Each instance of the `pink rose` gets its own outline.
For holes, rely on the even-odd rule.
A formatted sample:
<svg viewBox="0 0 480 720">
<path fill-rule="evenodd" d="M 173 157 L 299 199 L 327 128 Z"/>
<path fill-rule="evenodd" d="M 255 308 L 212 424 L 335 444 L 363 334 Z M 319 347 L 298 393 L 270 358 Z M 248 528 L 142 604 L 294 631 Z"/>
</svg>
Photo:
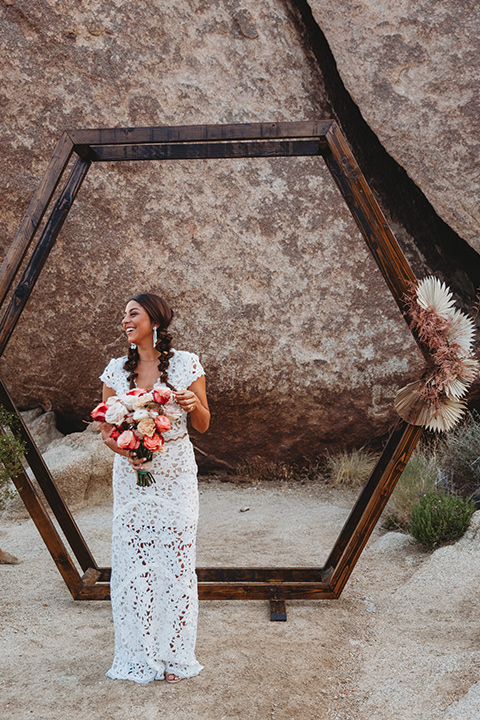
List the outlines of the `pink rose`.
<svg viewBox="0 0 480 720">
<path fill-rule="evenodd" d="M 153 397 L 154 402 L 161 404 L 165 404 L 170 398 L 171 394 L 171 390 L 167 387 L 155 386 L 152 391 Z"/>
<path fill-rule="evenodd" d="M 108 406 L 106 402 L 102 402 L 94 408 L 90 414 L 93 420 L 101 422 L 105 421 L 105 416 Z"/>
<path fill-rule="evenodd" d="M 146 394 L 147 391 L 145 389 L 139 388 L 135 388 L 127 392 L 127 395 L 139 396 L 145 394 Z"/>
<path fill-rule="evenodd" d="M 164 415 L 158 415 L 155 419 L 155 426 L 158 432 L 162 433 L 171 430 L 171 423 L 168 417 Z"/>
<path fill-rule="evenodd" d="M 159 435 L 155 433 L 153 436 L 144 436 L 143 441 L 145 448 L 154 452 L 160 450 L 163 446 L 164 442 L 163 438 Z"/>
<path fill-rule="evenodd" d="M 121 433 L 122 432 L 117 429 L 119 428 L 114 427 L 110 433 L 109 437 L 114 439 L 115 441 L 120 437 Z"/>
<path fill-rule="evenodd" d="M 131 430 L 126 430 L 120 434 L 117 440 L 117 446 L 122 449 L 133 450 L 137 449 L 140 445 L 140 441 Z"/>
</svg>

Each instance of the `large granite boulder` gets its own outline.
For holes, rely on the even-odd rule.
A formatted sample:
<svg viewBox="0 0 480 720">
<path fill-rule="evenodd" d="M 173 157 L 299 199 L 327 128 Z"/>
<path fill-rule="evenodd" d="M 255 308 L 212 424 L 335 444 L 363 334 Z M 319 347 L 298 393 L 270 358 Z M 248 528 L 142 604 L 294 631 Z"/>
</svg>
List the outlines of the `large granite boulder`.
<svg viewBox="0 0 480 720">
<path fill-rule="evenodd" d="M 478 71 L 480 59 L 480 7 L 476 0 L 395 0 L 310 0 L 310 7 L 331 48 L 343 82 L 370 127 L 374 131 L 389 154 L 394 157 L 425 194 L 439 215 L 463 238 L 480 252 L 478 196 L 480 181 L 479 145 L 480 109 Z"/>
<path fill-rule="evenodd" d="M 110 357 L 123 355 L 126 345 L 119 324 L 126 301 L 140 290 L 164 293 L 175 307 L 175 347 L 199 352 L 206 369 L 213 414 L 212 431 L 194 440 L 204 458 L 232 463 L 247 455 L 298 459 L 333 445 L 358 444 L 385 433 L 395 418 L 392 402 L 396 389 L 418 373 L 421 360 L 390 295 L 322 161 L 309 159 L 248 160 L 102 164 L 92 168 L 22 317 L 1 364 L 8 385 L 20 407 L 51 406 L 60 416 L 60 427 L 83 420 L 101 395 L 98 376 Z M 140 3 L 92 2 L 86 9 L 69 0 L 57 4 L 12 0 L 2 5 L 3 79 L 0 175 L 0 239 L 5 249 L 14 235 L 60 133 L 67 127 L 126 126 L 314 119 L 331 115 L 322 79 L 287 6 L 278 2 L 212 3 L 200 5 L 171 1 L 147 8 Z"/>
<path fill-rule="evenodd" d="M 27 426 L 38 449 L 42 452 L 46 451 L 49 445 L 55 440 L 61 439 L 65 436 L 57 429 L 55 412 L 52 409 L 44 413 L 42 408 L 36 408 L 22 413 L 23 419 Z"/>
</svg>

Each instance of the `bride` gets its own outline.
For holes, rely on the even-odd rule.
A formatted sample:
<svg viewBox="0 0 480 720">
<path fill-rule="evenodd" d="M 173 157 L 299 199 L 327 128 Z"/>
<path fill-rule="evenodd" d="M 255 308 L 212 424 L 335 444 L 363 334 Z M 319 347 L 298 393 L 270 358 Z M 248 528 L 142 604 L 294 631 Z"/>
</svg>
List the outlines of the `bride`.
<svg viewBox="0 0 480 720">
<path fill-rule="evenodd" d="M 112 667 L 107 673 L 110 678 L 129 679 L 141 683 L 164 679 L 171 683 L 197 675 L 202 668 L 195 656 L 195 648 L 198 608 L 197 580 L 195 570 L 195 549 L 198 509 L 197 468 L 187 428 L 187 415 L 195 429 L 203 433 L 208 429 L 210 418 L 207 400 L 204 371 L 196 354 L 171 348 L 172 337 L 167 330 L 174 313 L 165 299 L 152 294 L 140 294 L 128 302 L 122 324 L 130 345 L 128 356 L 111 359 L 100 378 L 103 382 L 103 401 L 114 395 L 121 396 L 136 387 L 150 391 L 155 384 L 170 387 L 176 405 L 171 429 L 164 433 L 165 453 L 154 452 L 151 471 L 156 482 L 146 488 L 136 485 L 136 470 L 144 467 L 145 459 L 136 457 L 135 451 L 121 450 L 109 436 L 113 426 L 103 423 L 102 430 L 104 441 L 116 453 L 113 472 L 113 512 L 111 597 L 115 634 L 115 652 Z"/>
</svg>

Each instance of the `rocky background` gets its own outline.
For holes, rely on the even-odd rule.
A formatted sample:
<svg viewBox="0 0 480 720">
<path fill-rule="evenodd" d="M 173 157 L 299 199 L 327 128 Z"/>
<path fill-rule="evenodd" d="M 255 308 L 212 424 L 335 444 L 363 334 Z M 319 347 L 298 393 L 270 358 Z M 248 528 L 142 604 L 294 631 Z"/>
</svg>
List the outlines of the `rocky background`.
<svg viewBox="0 0 480 720">
<path fill-rule="evenodd" d="M 382 438 L 395 420 L 392 403 L 396 390 L 419 373 L 423 364 L 383 280 L 321 159 L 252 160 L 97 164 L 90 171 L 1 362 L 1 372 L 19 407 L 54 409 L 61 431 L 79 430 L 101 393 L 98 377 L 110 357 L 124 354 L 126 344 L 119 324 L 126 301 L 140 290 L 165 294 L 175 307 L 175 347 L 197 351 L 205 367 L 213 415 L 211 431 L 194 439 L 204 466 L 231 464 L 255 455 L 296 461 L 334 446 L 355 445 Z M 477 79 L 480 12 L 474 1 L 428 3 L 424 0 L 319 1 L 281 0 L 207 2 L 94 0 L 82 6 L 71 0 L 0 0 L 1 74 L 0 242 L 3 253 L 11 242 L 63 128 L 308 120 L 333 117 L 340 123 L 406 255 L 419 277 L 433 272 L 450 284 L 463 308 L 471 306 L 480 282 L 477 197 L 479 116 Z"/>
</svg>

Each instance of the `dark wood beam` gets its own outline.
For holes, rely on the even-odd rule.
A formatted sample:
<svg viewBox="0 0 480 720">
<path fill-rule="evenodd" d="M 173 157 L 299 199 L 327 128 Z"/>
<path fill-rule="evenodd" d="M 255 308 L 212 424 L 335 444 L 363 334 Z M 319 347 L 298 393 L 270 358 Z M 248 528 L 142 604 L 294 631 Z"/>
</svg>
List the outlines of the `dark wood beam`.
<svg viewBox="0 0 480 720">
<path fill-rule="evenodd" d="M 324 137 L 333 121 L 328 119 L 316 121 L 282 122 L 214 125 L 164 126 L 137 128 L 116 128 L 73 130 L 69 130 L 68 134 L 75 145 L 99 145 L 126 144 L 173 143 L 222 140 L 232 140 L 316 137 Z"/>
<path fill-rule="evenodd" d="M 331 553 L 325 564 L 325 568 L 335 568 L 352 538 L 356 528 L 383 478 L 397 450 L 398 446 L 405 434 L 406 428 L 409 427 L 406 422 L 402 420 L 398 420 L 383 450 L 381 455 L 366 484 L 360 494 L 336 541 Z"/>
<path fill-rule="evenodd" d="M 133 161 L 203 159 L 217 159 L 255 157 L 314 156 L 320 153 L 325 143 L 316 138 L 307 140 L 272 140 L 240 142 L 206 143 L 194 143 L 134 145 L 120 145 L 90 146 L 89 158 L 94 162 L 117 161 Z"/>
<path fill-rule="evenodd" d="M 404 295 L 417 280 L 396 239 L 393 234 L 360 169 L 345 138 L 336 124 L 333 122 L 326 135 L 329 151 L 324 154 L 325 160 L 339 189 L 343 196 L 398 306 L 403 314 L 405 308 L 403 300 Z"/>
<path fill-rule="evenodd" d="M 77 156 L 68 179 L 56 203 L 24 272 L 20 282 L 14 292 L 0 324 L 0 358 L 3 353 L 35 284 L 69 212 L 88 170 L 90 163 Z"/>
<path fill-rule="evenodd" d="M 66 505 L 30 433 L 7 390 L 5 385 L 0 378 L 0 404 L 4 406 L 7 411 L 16 415 L 19 420 L 19 433 L 26 447 L 25 457 L 51 509 L 75 556 L 83 571 L 93 568 L 97 569 L 95 561 L 72 515 Z M 45 519 L 43 505 L 34 510 L 41 517 L 43 523 Z M 61 554 L 68 554 L 64 546 Z"/>
<path fill-rule="evenodd" d="M 63 542 L 38 495 L 35 488 L 26 473 L 22 471 L 12 480 L 35 525 L 70 592 L 74 598 L 81 590 L 83 584 L 80 575 L 67 551 Z"/>
<path fill-rule="evenodd" d="M 73 151 L 73 142 L 65 131 L 60 138 L 41 181 L 35 192 L 25 215 L 12 243 L 7 252 L 0 268 L 0 306 L 4 302 L 10 287 L 41 221 L 48 205 Z"/>
<path fill-rule="evenodd" d="M 322 582 L 322 569 L 318 568 L 298 567 L 294 568 L 290 567 L 263 567 L 259 568 L 247 567 L 217 567 L 215 568 L 198 568 L 196 570 L 199 582 L 230 582 L 234 581 L 245 582 L 261 582 L 265 583 L 288 582 L 311 582 L 315 583 Z"/>
<path fill-rule="evenodd" d="M 398 424 L 404 430 L 391 455 L 391 459 L 383 472 L 367 505 L 359 520 L 349 529 L 349 539 L 329 581 L 331 587 L 337 597 L 340 595 L 379 519 L 409 459 L 423 432 L 423 428 L 407 424 L 402 421 Z"/>
<path fill-rule="evenodd" d="M 293 599 L 333 599 L 337 597 L 330 587 L 324 584 L 298 583 L 293 584 L 283 583 L 279 586 L 257 583 L 245 583 L 233 582 L 231 583 L 198 583 L 198 590 L 199 598 L 203 600 L 251 600 L 256 599 L 271 600 L 273 593 L 277 592 L 281 594 L 284 600 Z M 82 584 L 75 596 L 75 600 L 106 600 L 110 598 L 110 587 L 108 583 L 97 583 L 92 585 Z"/>
</svg>

